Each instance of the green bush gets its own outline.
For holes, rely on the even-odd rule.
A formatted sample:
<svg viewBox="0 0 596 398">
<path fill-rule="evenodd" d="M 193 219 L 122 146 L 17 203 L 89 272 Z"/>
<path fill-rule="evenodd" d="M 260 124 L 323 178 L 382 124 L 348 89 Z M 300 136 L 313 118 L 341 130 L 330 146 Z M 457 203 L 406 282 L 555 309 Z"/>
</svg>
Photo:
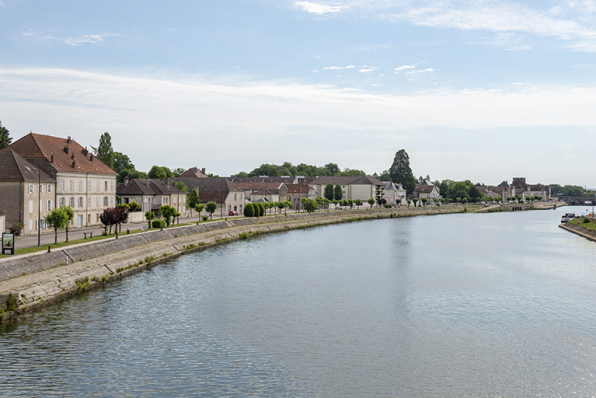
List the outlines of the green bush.
<svg viewBox="0 0 596 398">
<path fill-rule="evenodd" d="M 161 220 L 153 220 L 152 223 L 152 227 L 155 228 L 162 228 L 166 226 L 166 222 L 165 221 L 160 219 Z"/>
<path fill-rule="evenodd" d="M 586 217 L 584 219 L 583 217 L 582 223 L 590 223 L 590 219 Z"/>
<path fill-rule="evenodd" d="M 203 214 L 202 219 L 203 221 L 207 221 L 209 218 L 208 216 L 204 215 Z"/>
<path fill-rule="evenodd" d="M 135 212 L 140 211 L 141 207 L 139 203 L 135 201 L 134 201 L 129 204 L 129 209 L 131 212 Z"/>
<path fill-rule="evenodd" d="M 244 209 L 244 216 L 249 217 L 253 217 L 255 213 L 255 209 L 252 203 L 247 203 Z"/>
<path fill-rule="evenodd" d="M 263 203 L 257 203 L 259 210 L 259 216 L 264 216 L 265 214 L 265 207 Z"/>
</svg>

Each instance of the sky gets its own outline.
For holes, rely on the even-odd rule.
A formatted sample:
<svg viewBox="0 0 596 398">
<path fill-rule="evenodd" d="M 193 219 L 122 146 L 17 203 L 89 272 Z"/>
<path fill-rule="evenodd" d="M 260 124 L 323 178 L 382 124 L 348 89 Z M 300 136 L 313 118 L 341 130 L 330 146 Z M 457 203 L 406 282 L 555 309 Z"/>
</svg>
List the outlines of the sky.
<svg viewBox="0 0 596 398">
<path fill-rule="evenodd" d="M 174 168 L 205 167 L 208 173 L 227 175 L 251 170 L 263 163 L 337 164 L 341 167 L 380 173 L 390 167 L 397 150 L 407 150 L 414 174 L 438 179 L 469 180 L 490 185 L 525 176 L 529 183 L 556 183 L 596 187 L 596 173 L 591 173 L 593 149 L 596 145 L 596 0 L 542 0 L 538 1 L 484 0 L 310 0 L 234 0 L 160 1 L 0 0 L 0 120 L 15 140 L 31 132 L 74 138 L 79 144 L 96 146 L 103 131 L 111 134 L 114 150 L 127 154 L 139 170 L 147 171 L 155 164 Z"/>
</svg>

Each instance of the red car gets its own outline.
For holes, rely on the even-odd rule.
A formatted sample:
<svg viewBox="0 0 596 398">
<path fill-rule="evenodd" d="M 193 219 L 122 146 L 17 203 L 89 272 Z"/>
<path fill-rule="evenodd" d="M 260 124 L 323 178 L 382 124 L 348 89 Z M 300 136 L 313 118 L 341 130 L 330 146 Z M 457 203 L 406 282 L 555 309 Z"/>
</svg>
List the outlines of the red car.
<svg viewBox="0 0 596 398">
<path fill-rule="evenodd" d="M 237 216 L 238 214 L 238 212 L 234 211 L 229 211 L 229 216 Z"/>
</svg>

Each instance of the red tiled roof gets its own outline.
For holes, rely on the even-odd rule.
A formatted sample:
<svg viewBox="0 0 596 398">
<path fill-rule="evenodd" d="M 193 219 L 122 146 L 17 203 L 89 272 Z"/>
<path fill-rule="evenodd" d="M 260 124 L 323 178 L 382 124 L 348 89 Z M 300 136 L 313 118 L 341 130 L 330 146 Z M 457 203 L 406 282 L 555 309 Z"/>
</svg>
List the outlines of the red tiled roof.
<svg viewBox="0 0 596 398">
<path fill-rule="evenodd" d="M 308 194 L 311 188 L 308 184 L 285 184 L 288 189 L 288 193 L 291 194 Z"/>
<path fill-rule="evenodd" d="M 113 175 L 118 174 L 89 152 L 74 140 L 44 135 L 30 133 L 8 146 L 24 158 L 28 160 L 41 158 L 52 163 L 57 170 L 62 171 L 109 174 Z"/>
<path fill-rule="evenodd" d="M 200 170 L 196 167 L 192 167 L 183 173 L 180 177 L 189 178 L 195 177 L 198 178 L 209 178 L 202 172 L 206 169 Z"/>
</svg>

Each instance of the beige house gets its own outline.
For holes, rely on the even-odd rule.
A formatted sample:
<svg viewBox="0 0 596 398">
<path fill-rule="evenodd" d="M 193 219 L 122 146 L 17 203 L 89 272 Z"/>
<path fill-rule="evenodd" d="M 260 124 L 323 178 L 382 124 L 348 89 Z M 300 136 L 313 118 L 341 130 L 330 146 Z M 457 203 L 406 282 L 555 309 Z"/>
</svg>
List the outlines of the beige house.
<svg viewBox="0 0 596 398">
<path fill-rule="evenodd" d="M 329 183 L 335 185 L 340 185 L 342 188 L 342 199 L 350 199 L 354 200 L 359 199 L 366 203 L 371 198 L 375 199 L 376 202 L 384 197 L 384 191 L 385 187 L 383 183 L 376 178 L 371 176 L 357 177 L 336 177 L 320 176 L 315 178 L 309 179 L 307 177 L 308 184 L 312 186 L 315 189 L 317 197 L 324 197 L 325 186 Z"/>
<path fill-rule="evenodd" d="M 43 218 L 56 206 L 55 199 L 55 182 L 52 177 L 21 157 L 8 147 L 0 151 L 0 212 L 5 214 L 5 222 L 4 227 L 0 228 L 0 232 L 7 228 L 19 223 L 23 225 L 21 235 L 37 234 L 40 227 L 42 232 L 50 232 Z"/>
<path fill-rule="evenodd" d="M 430 205 L 431 204 L 436 203 L 441 197 L 439 188 L 434 185 L 425 181 L 421 184 L 416 186 L 414 192 L 414 197 L 421 199 L 426 199 Z"/>
<path fill-rule="evenodd" d="M 284 183 L 274 182 L 234 182 L 235 186 L 243 191 L 246 199 L 252 202 L 264 201 L 273 202 L 287 201 L 288 189 Z"/>
<path fill-rule="evenodd" d="M 106 165 L 78 143 L 69 137 L 65 139 L 46 135 L 30 133 L 7 147 L 44 171 L 55 180 L 55 200 L 57 206 L 66 205 L 72 207 L 74 211 L 74 218 L 71 224 L 76 227 L 84 227 L 100 224 L 99 216 L 105 208 L 116 206 L 116 172 Z"/>
<path fill-rule="evenodd" d="M 182 182 L 187 186 L 189 192 L 193 189 L 197 189 L 201 203 L 205 204 L 210 201 L 215 202 L 218 207 L 214 215 L 225 217 L 232 211 L 238 212 L 239 214 L 243 214 L 245 202 L 245 193 L 235 185 L 229 178 L 221 177 L 208 178 L 194 177 L 179 177 L 177 178 L 169 178 L 165 180 L 168 184 L 173 181 Z"/>
<path fill-rule="evenodd" d="M 185 215 L 187 210 L 187 192 L 182 191 L 175 187 L 168 185 L 163 180 L 147 179 L 134 179 L 130 180 L 126 179 L 123 184 L 118 184 L 117 193 L 120 197 L 122 202 L 128 204 L 134 202 L 140 203 L 142 212 L 151 211 L 157 214 L 161 205 L 169 205 L 175 208 L 180 214 Z"/>
<path fill-rule="evenodd" d="M 407 193 L 405 189 L 403 188 L 402 184 L 396 183 L 389 181 L 384 182 L 384 198 L 387 202 L 387 203 L 395 206 L 398 205 L 403 205 L 407 204 L 407 198 L 406 200 Z"/>
<path fill-rule="evenodd" d="M 524 200 L 529 197 L 533 197 L 537 196 L 541 197 L 541 201 L 549 201 L 551 198 L 551 191 L 550 186 L 541 184 L 526 184 L 526 178 L 513 178 L 512 185 L 513 196 L 520 196 Z"/>
</svg>

